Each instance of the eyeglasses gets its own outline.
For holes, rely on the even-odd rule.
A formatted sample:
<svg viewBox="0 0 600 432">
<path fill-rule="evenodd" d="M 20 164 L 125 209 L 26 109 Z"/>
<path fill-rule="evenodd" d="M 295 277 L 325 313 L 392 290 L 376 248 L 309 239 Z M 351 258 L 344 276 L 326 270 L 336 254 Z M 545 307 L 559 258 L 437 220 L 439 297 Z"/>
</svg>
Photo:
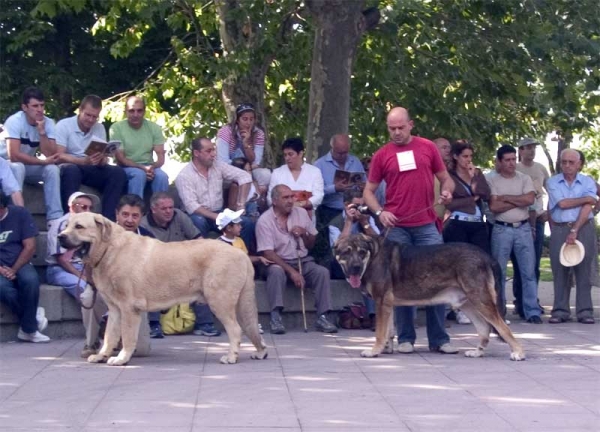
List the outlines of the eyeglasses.
<svg viewBox="0 0 600 432">
<path fill-rule="evenodd" d="M 83 210 L 86 211 L 91 210 L 92 207 L 89 205 L 77 203 L 73 203 L 72 206 Z"/>
</svg>

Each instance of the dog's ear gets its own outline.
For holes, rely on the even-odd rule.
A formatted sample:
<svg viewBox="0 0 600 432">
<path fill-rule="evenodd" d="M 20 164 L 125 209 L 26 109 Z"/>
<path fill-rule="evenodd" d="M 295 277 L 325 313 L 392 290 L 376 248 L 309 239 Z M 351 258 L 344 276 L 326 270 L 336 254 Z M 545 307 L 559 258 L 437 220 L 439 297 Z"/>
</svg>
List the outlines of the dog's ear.
<svg viewBox="0 0 600 432">
<path fill-rule="evenodd" d="M 109 242 L 112 232 L 112 222 L 106 218 L 101 215 L 94 215 L 94 220 L 101 233 L 101 240 L 104 242 Z"/>
<path fill-rule="evenodd" d="M 374 238 L 363 234 L 365 243 L 366 243 L 367 248 L 370 252 L 372 256 L 376 255 L 379 251 L 380 245 L 378 238 Z"/>
</svg>

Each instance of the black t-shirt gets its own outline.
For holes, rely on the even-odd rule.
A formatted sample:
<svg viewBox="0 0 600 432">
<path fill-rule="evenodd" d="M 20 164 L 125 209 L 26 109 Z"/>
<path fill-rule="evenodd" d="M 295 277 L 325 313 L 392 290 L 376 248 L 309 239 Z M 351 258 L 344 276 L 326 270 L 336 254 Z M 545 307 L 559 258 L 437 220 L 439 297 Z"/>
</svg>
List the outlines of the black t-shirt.
<svg viewBox="0 0 600 432">
<path fill-rule="evenodd" d="M 8 213 L 4 219 L 0 223 L 0 265 L 10 267 L 12 267 L 23 249 L 22 240 L 34 237 L 38 235 L 38 230 L 31 215 L 27 209 L 21 207 L 8 205 Z"/>
</svg>

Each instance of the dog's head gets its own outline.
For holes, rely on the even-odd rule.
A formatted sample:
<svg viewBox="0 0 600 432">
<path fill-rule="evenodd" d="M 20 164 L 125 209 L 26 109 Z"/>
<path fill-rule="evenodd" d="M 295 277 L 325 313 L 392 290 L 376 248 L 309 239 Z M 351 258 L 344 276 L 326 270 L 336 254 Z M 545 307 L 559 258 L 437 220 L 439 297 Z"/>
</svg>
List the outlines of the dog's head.
<svg viewBox="0 0 600 432">
<path fill-rule="evenodd" d="M 345 274 L 347 280 L 353 288 L 360 288 L 363 275 L 368 267 L 371 260 L 378 252 L 380 245 L 378 240 L 363 234 L 357 234 L 338 240 L 334 247 L 334 253 L 337 260 Z"/>
<path fill-rule="evenodd" d="M 88 256 L 92 245 L 109 240 L 113 222 L 98 214 L 87 212 L 84 213 L 73 214 L 69 217 L 69 221 L 66 228 L 57 236 L 61 247 L 68 249 L 77 249 L 77 253 L 84 258 Z"/>
</svg>

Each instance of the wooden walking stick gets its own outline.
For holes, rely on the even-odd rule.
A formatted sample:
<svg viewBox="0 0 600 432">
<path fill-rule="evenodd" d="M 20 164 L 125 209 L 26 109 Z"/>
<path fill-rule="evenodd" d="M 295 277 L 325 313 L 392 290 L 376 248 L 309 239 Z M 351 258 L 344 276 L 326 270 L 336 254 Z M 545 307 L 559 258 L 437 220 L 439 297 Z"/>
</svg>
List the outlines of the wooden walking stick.
<svg viewBox="0 0 600 432">
<path fill-rule="evenodd" d="M 305 304 L 304 289 L 304 285 L 301 285 L 301 304 L 302 314 L 303 318 L 304 332 L 307 333 L 307 328 L 306 311 Z M 300 255 L 300 241 L 301 240 L 297 239 L 297 249 L 298 267 L 300 275 L 302 276 L 302 263 Z"/>
</svg>

